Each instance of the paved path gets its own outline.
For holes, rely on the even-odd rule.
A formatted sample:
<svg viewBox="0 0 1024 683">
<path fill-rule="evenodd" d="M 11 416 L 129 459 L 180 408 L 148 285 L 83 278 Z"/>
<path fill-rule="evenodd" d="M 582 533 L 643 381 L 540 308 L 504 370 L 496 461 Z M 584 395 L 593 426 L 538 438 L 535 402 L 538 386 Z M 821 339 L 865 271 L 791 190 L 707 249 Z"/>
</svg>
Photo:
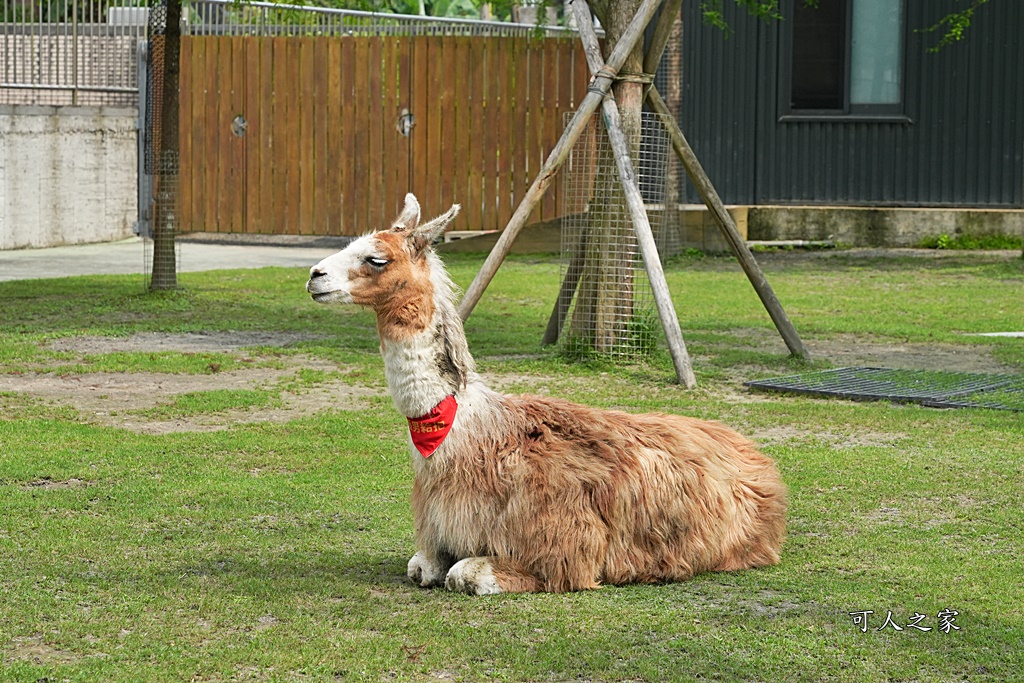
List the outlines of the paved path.
<svg viewBox="0 0 1024 683">
<path fill-rule="evenodd" d="M 147 271 L 152 257 L 152 242 L 147 245 L 138 237 L 118 242 L 34 249 L 0 250 L 0 281 L 47 278 L 95 274 L 142 274 Z M 309 246 L 275 246 L 255 244 L 219 244 L 207 242 L 182 241 L 178 242 L 178 272 L 192 272 L 209 270 L 277 266 L 309 268 L 338 249 L 336 246 L 315 247 Z"/>
</svg>

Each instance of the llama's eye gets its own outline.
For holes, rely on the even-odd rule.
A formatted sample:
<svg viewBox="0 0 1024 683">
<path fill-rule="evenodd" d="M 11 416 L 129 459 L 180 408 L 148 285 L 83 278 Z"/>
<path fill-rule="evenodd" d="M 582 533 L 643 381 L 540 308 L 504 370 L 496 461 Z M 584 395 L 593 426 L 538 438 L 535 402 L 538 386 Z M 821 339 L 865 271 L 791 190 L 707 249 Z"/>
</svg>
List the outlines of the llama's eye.
<svg viewBox="0 0 1024 683">
<path fill-rule="evenodd" d="M 390 263 L 390 260 L 374 256 L 366 257 L 365 262 L 375 268 L 381 269 Z"/>
</svg>

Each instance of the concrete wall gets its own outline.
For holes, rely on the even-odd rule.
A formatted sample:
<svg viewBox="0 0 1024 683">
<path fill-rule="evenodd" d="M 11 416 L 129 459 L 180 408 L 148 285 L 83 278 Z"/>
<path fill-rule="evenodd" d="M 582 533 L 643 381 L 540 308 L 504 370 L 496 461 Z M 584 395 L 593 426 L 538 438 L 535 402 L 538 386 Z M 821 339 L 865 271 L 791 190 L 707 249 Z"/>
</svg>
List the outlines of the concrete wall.
<svg viewBox="0 0 1024 683">
<path fill-rule="evenodd" d="M 933 238 L 944 234 L 954 237 L 961 235 L 980 236 L 997 235 L 1024 236 L 1024 211 L 1015 210 L 888 208 L 754 206 L 749 208 L 748 219 L 749 240 L 824 240 L 831 239 L 840 244 L 865 247 L 917 247 L 926 238 Z"/>
<path fill-rule="evenodd" d="M 0 106 L 0 249 L 39 247 L 118 240 L 133 236 L 133 225 L 137 217 L 137 161 L 136 110 L 86 107 L 15 106 Z"/>
</svg>

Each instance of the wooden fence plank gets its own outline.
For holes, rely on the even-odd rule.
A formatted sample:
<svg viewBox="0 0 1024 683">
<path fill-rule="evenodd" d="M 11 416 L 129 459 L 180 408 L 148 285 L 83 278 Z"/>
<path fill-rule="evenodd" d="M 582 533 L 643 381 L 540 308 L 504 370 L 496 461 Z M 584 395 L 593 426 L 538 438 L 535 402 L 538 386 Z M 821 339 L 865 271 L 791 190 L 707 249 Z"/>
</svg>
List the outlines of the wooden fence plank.
<svg viewBox="0 0 1024 683">
<path fill-rule="evenodd" d="M 465 216 L 465 228 L 471 230 L 480 230 L 482 225 L 481 213 L 482 203 L 482 167 L 484 150 L 482 129 L 489 125 L 483 99 L 484 37 L 469 37 L 467 60 L 468 74 L 460 89 L 460 104 L 465 106 L 467 117 L 464 129 L 464 134 L 468 144 L 466 156 L 462 158 L 467 167 L 467 187 L 465 203 L 463 209 Z"/>
<path fill-rule="evenodd" d="M 383 167 L 385 163 L 383 148 L 383 89 L 382 85 L 383 71 L 383 37 L 375 36 L 364 39 L 368 42 L 367 74 L 368 86 L 366 99 L 362 103 L 366 111 L 367 141 L 365 176 L 367 180 L 367 220 L 364 230 L 377 229 L 384 227 L 385 218 L 383 208 L 384 197 L 383 180 Z"/>
<path fill-rule="evenodd" d="M 270 40 L 272 47 L 273 83 L 271 121 L 271 135 L 269 153 L 265 158 L 265 162 L 270 170 L 272 181 L 268 189 L 273 195 L 273 217 L 276 234 L 288 234 L 290 230 L 288 215 L 287 160 L 288 84 L 289 78 L 288 45 L 290 38 L 276 37 Z"/>
<path fill-rule="evenodd" d="M 258 170 L 258 180 L 248 188 L 257 196 L 260 232 L 277 234 L 283 227 L 274 221 L 273 162 L 273 95 L 274 89 L 273 72 L 273 41 L 269 38 L 259 38 L 258 45 L 260 79 L 258 101 L 258 133 L 250 142 L 247 153 L 255 157 L 255 166 Z"/>
<path fill-rule="evenodd" d="M 356 104 L 354 100 L 355 86 L 355 38 L 347 37 L 341 39 L 341 64 L 340 62 L 342 92 L 341 96 L 342 114 L 339 120 L 338 132 L 341 149 L 340 163 L 342 175 L 341 181 L 342 193 L 340 216 L 342 235 L 358 235 L 363 228 L 356 223 L 356 167 L 355 169 L 353 130 Z"/>
<path fill-rule="evenodd" d="M 530 80 L 528 51 L 529 39 L 524 37 L 513 38 L 513 53 L 515 57 L 512 76 L 515 81 L 513 120 L 513 128 L 516 132 L 516 143 L 512 152 L 513 174 L 513 205 L 517 207 L 532 182 L 531 169 L 528 165 L 528 150 L 525 142 L 529 123 L 528 115 L 530 103 Z"/>
<path fill-rule="evenodd" d="M 351 121 L 351 133 L 353 144 L 353 150 L 349 162 L 353 171 L 354 193 L 353 222 L 358 233 L 366 232 L 371 227 L 368 223 L 368 157 L 369 69 L 369 44 L 364 38 L 354 38 L 355 48 L 354 115 Z"/>
<path fill-rule="evenodd" d="M 404 197 L 411 187 L 411 138 L 402 134 L 400 124 L 403 110 L 412 111 L 410 58 L 408 37 L 394 36 L 394 77 L 395 99 L 392 117 L 386 122 L 385 129 L 393 134 L 395 160 L 393 165 L 394 169 L 394 183 L 388 190 L 389 219 L 394 219 L 401 211 L 404 205 Z"/>
<path fill-rule="evenodd" d="M 231 84 L 229 96 L 226 101 L 227 109 L 221 119 L 221 125 L 225 133 L 225 138 L 229 143 L 229 161 L 225 182 L 228 210 L 228 223 L 221 229 L 231 232 L 243 232 L 245 225 L 245 201 L 246 197 L 245 166 L 245 138 L 232 133 L 232 123 L 235 118 L 243 113 L 244 107 L 246 65 L 244 57 L 244 38 L 238 36 L 228 37 L 231 47 Z"/>
<path fill-rule="evenodd" d="M 498 213 L 498 222 L 503 228 L 512 216 L 512 148 L 514 144 L 514 123 L 511 116 L 515 93 L 513 89 L 512 68 L 514 64 L 512 56 L 513 41 L 503 40 L 498 55 L 495 70 L 499 80 L 495 83 L 498 94 L 496 117 L 498 125 L 498 181 L 495 186 L 498 196 L 496 204 Z"/>
<path fill-rule="evenodd" d="M 313 233 L 314 210 L 314 200 L 316 180 L 314 165 L 315 144 L 314 131 L 314 116 L 316 105 L 314 98 L 314 42 L 317 38 L 307 37 L 298 38 L 298 90 L 297 111 L 298 125 L 298 137 L 291 142 L 298 147 L 298 184 L 299 216 L 298 233 L 309 234 Z"/>
<path fill-rule="evenodd" d="M 326 202 L 327 234 L 334 235 L 342 235 L 341 220 L 342 172 L 343 160 L 341 154 L 342 125 L 341 112 L 342 88 L 341 39 L 329 38 L 327 44 L 327 60 L 323 67 L 327 73 L 328 89 L 326 99 L 325 134 L 327 138 L 326 151 L 326 163 L 327 175 L 325 183 Z"/>
<path fill-rule="evenodd" d="M 397 118 L 403 109 L 412 110 L 411 63 L 411 44 L 408 37 L 401 37 L 397 39 L 398 79 L 398 105 L 395 114 L 397 124 Z M 410 136 L 396 135 L 398 155 L 396 160 L 397 176 L 396 186 L 393 191 L 395 215 L 399 212 L 404 202 L 404 195 L 411 190 L 411 150 L 412 132 Z"/>
<path fill-rule="evenodd" d="M 192 42 L 184 39 L 180 42 L 180 62 L 184 67 L 180 69 L 179 84 L 179 138 L 180 142 L 179 157 L 179 181 L 176 212 L 178 223 L 176 228 L 178 232 L 190 232 L 192 192 L 192 173 L 194 166 L 191 162 L 192 150 L 191 124 L 193 91 L 191 62 L 192 58 Z"/>
<path fill-rule="evenodd" d="M 396 38 L 386 35 L 382 40 L 381 54 L 382 80 L 381 128 L 382 140 L 382 150 L 379 162 L 381 167 L 381 215 L 383 219 L 377 227 L 382 227 L 392 221 L 396 214 L 394 207 L 395 203 L 394 195 L 397 182 L 397 132 L 394 124 L 398 116 Z"/>
<path fill-rule="evenodd" d="M 232 41 L 228 36 L 216 38 L 219 59 L 218 63 L 216 103 L 211 124 L 217 130 L 218 148 L 218 158 L 216 182 L 217 204 L 217 232 L 229 232 L 231 224 L 230 179 L 233 162 L 233 144 L 230 128 L 226 123 L 230 121 L 233 68 Z"/>
<path fill-rule="evenodd" d="M 573 111 L 577 108 L 586 95 L 587 89 L 590 82 L 590 72 L 582 46 L 577 41 L 573 41 L 573 73 L 572 90 L 573 94 L 572 105 Z"/>
<path fill-rule="evenodd" d="M 497 130 L 494 124 L 498 116 L 497 91 L 495 70 L 496 56 L 499 48 L 495 40 L 488 40 L 485 44 L 484 54 L 483 85 L 481 92 L 484 102 L 483 133 L 481 137 L 483 146 L 482 169 L 483 180 L 482 187 L 482 230 L 497 230 L 503 228 L 498 223 L 498 214 L 496 208 L 497 188 Z"/>
<path fill-rule="evenodd" d="M 456 127 L 457 119 L 457 112 L 454 83 L 458 73 L 457 37 L 445 36 L 441 40 L 442 55 L 439 77 L 440 131 L 440 151 L 438 171 L 439 178 L 437 214 L 445 211 L 454 201 L 455 192 L 456 160 L 455 151 L 459 132 Z"/>
<path fill-rule="evenodd" d="M 204 65 L 205 73 L 204 77 L 205 83 L 203 121 L 202 126 L 205 132 L 206 140 L 204 155 L 204 167 L 206 174 L 204 188 L 204 212 L 205 218 L 203 231 L 218 231 L 218 191 L 222 184 L 220 175 L 221 151 L 219 143 L 219 128 L 217 124 L 219 79 L 219 38 L 211 37 L 206 39 L 205 61 Z"/>
<path fill-rule="evenodd" d="M 428 74 L 429 51 L 428 47 L 432 38 L 425 36 L 410 37 L 411 53 L 410 70 L 412 74 L 411 87 L 412 111 L 415 123 L 411 136 L 412 172 L 410 179 L 410 190 L 420 198 L 425 199 L 427 188 L 425 179 L 428 174 L 428 145 L 430 112 Z"/>
<path fill-rule="evenodd" d="M 260 65 L 260 40 L 243 39 L 242 48 L 244 67 L 243 105 L 241 113 L 247 123 L 243 139 L 244 168 L 242 185 L 243 223 L 239 230 L 245 233 L 263 233 L 262 219 L 258 204 L 260 180 L 259 158 L 261 126 L 259 111 L 259 103 L 262 80 Z"/>
<path fill-rule="evenodd" d="M 205 195 L 204 186 L 206 165 L 203 157 L 209 153 L 206 143 L 205 130 L 202 117 L 205 105 L 205 58 L 207 39 L 203 37 L 189 37 L 188 41 L 191 45 L 191 58 L 189 62 L 192 72 L 192 106 L 187 122 L 191 139 L 191 154 L 187 157 L 182 156 L 182 163 L 191 166 L 190 180 L 191 184 L 189 218 L 179 224 L 191 231 L 200 231 L 205 229 Z"/>
<path fill-rule="evenodd" d="M 439 39 L 435 39 L 429 43 L 427 84 L 429 96 L 430 115 L 428 119 L 426 163 L 428 170 L 422 181 L 425 187 L 422 205 L 425 218 L 436 216 L 442 212 L 441 183 L 441 176 L 444 170 L 441 163 L 442 131 L 443 110 L 440 96 L 445 68 L 443 42 Z"/>
<path fill-rule="evenodd" d="M 285 59 L 287 76 L 284 85 L 285 132 L 282 142 L 281 157 L 284 161 L 286 200 L 287 234 L 300 234 L 301 216 L 301 201 L 300 197 L 301 167 L 299 138 L 300 130 L 300 113 L 299 108 L 301 61 L 300 38 L 290 37 L 285 39 Z"/>
<path fill-rule="evenodd" d="M 313 101 L 307 105 L 314 109 L 313 116 L 313 220 L 312 233 L 316 235 L 328 235 L 327 189 L 328 169 L 327 162 L 328 80 L 327 62 L 329 38 L 315 38 L 313 45 Z"/>
<path fill-rule="evenodd" d="M 457 185 L 450 200 L 464 204 L 469 201 L 473 174 L 471 173 L 470 150 L 474 141 L 471 135 L 472 109 L 472 101 L 475 95 L 468 90 L 467 84 L 471 78 L 471 55 L 472 37 L 459 37 L 457 41 L 457 52 L 456 77 L 454 81 L 453 96 L 456 107 L 456 128 L 457 132 L 454 167 L 456 172 L 455 181 Z M 461 212 L 452 229 L 478 229 L 470 225 L 468 212 Z"/>
</svg>

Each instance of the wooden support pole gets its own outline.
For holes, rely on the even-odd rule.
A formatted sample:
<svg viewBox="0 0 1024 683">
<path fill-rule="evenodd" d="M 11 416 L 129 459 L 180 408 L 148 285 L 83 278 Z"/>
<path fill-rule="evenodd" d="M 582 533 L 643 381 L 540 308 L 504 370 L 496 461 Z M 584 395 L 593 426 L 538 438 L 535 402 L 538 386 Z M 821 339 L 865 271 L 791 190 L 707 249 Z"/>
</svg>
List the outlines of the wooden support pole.
<svg viewBox="0 0 1024 683">
<path fill-rule="evenodd" d="M 666 0 L 663 6 L 644 59 L 643 67 L 644 73 L 653 75 L 657 70 L 671 34 L 674 21 L 680 15 L 682 0 Z"/>
<path fill-rule="evenodd" d="M 808 359 L 810 355 L 745 242 L 739 233 L 732 218 L 672 115 L 657 89 L 653 86 L 648 95 L 648 101 L 669 134 L 673 147 L 689 176 L 715 219 L 718 226 L 776 326 L 792 355 Z"/>
<path fill-rule="evenodd" d="M 458 312 L 463 321 L 468 318 L 511 248 L 512 244 L 525 225 L 529 216 L 537 205 L 572 148 L 610 88 L 614 77 L 641 36 L 662 0 L 644 0 L 639 11 L 617 43 L 603 70 L 595 76 L 569 125 L 553 149 L 504 230 L 460 302 Z"/>
<path fill-rule="evenodd" d="M 696 381 L 682 335 L 640 189 L 637 183 L 627 140 L 622 128 L 618 108 L 614 97 L 604 97 L 602 104 L 602 113 L 623 189 L 627 205 L 642 253 L 645 268 L 679 382 L 689 389 L 696 386 Z M 572 3 L 590 69 L 597 74 L 603 66 L 600 55 L 600 48 L 587 5 L 579 0 Z"/>
</svg>

